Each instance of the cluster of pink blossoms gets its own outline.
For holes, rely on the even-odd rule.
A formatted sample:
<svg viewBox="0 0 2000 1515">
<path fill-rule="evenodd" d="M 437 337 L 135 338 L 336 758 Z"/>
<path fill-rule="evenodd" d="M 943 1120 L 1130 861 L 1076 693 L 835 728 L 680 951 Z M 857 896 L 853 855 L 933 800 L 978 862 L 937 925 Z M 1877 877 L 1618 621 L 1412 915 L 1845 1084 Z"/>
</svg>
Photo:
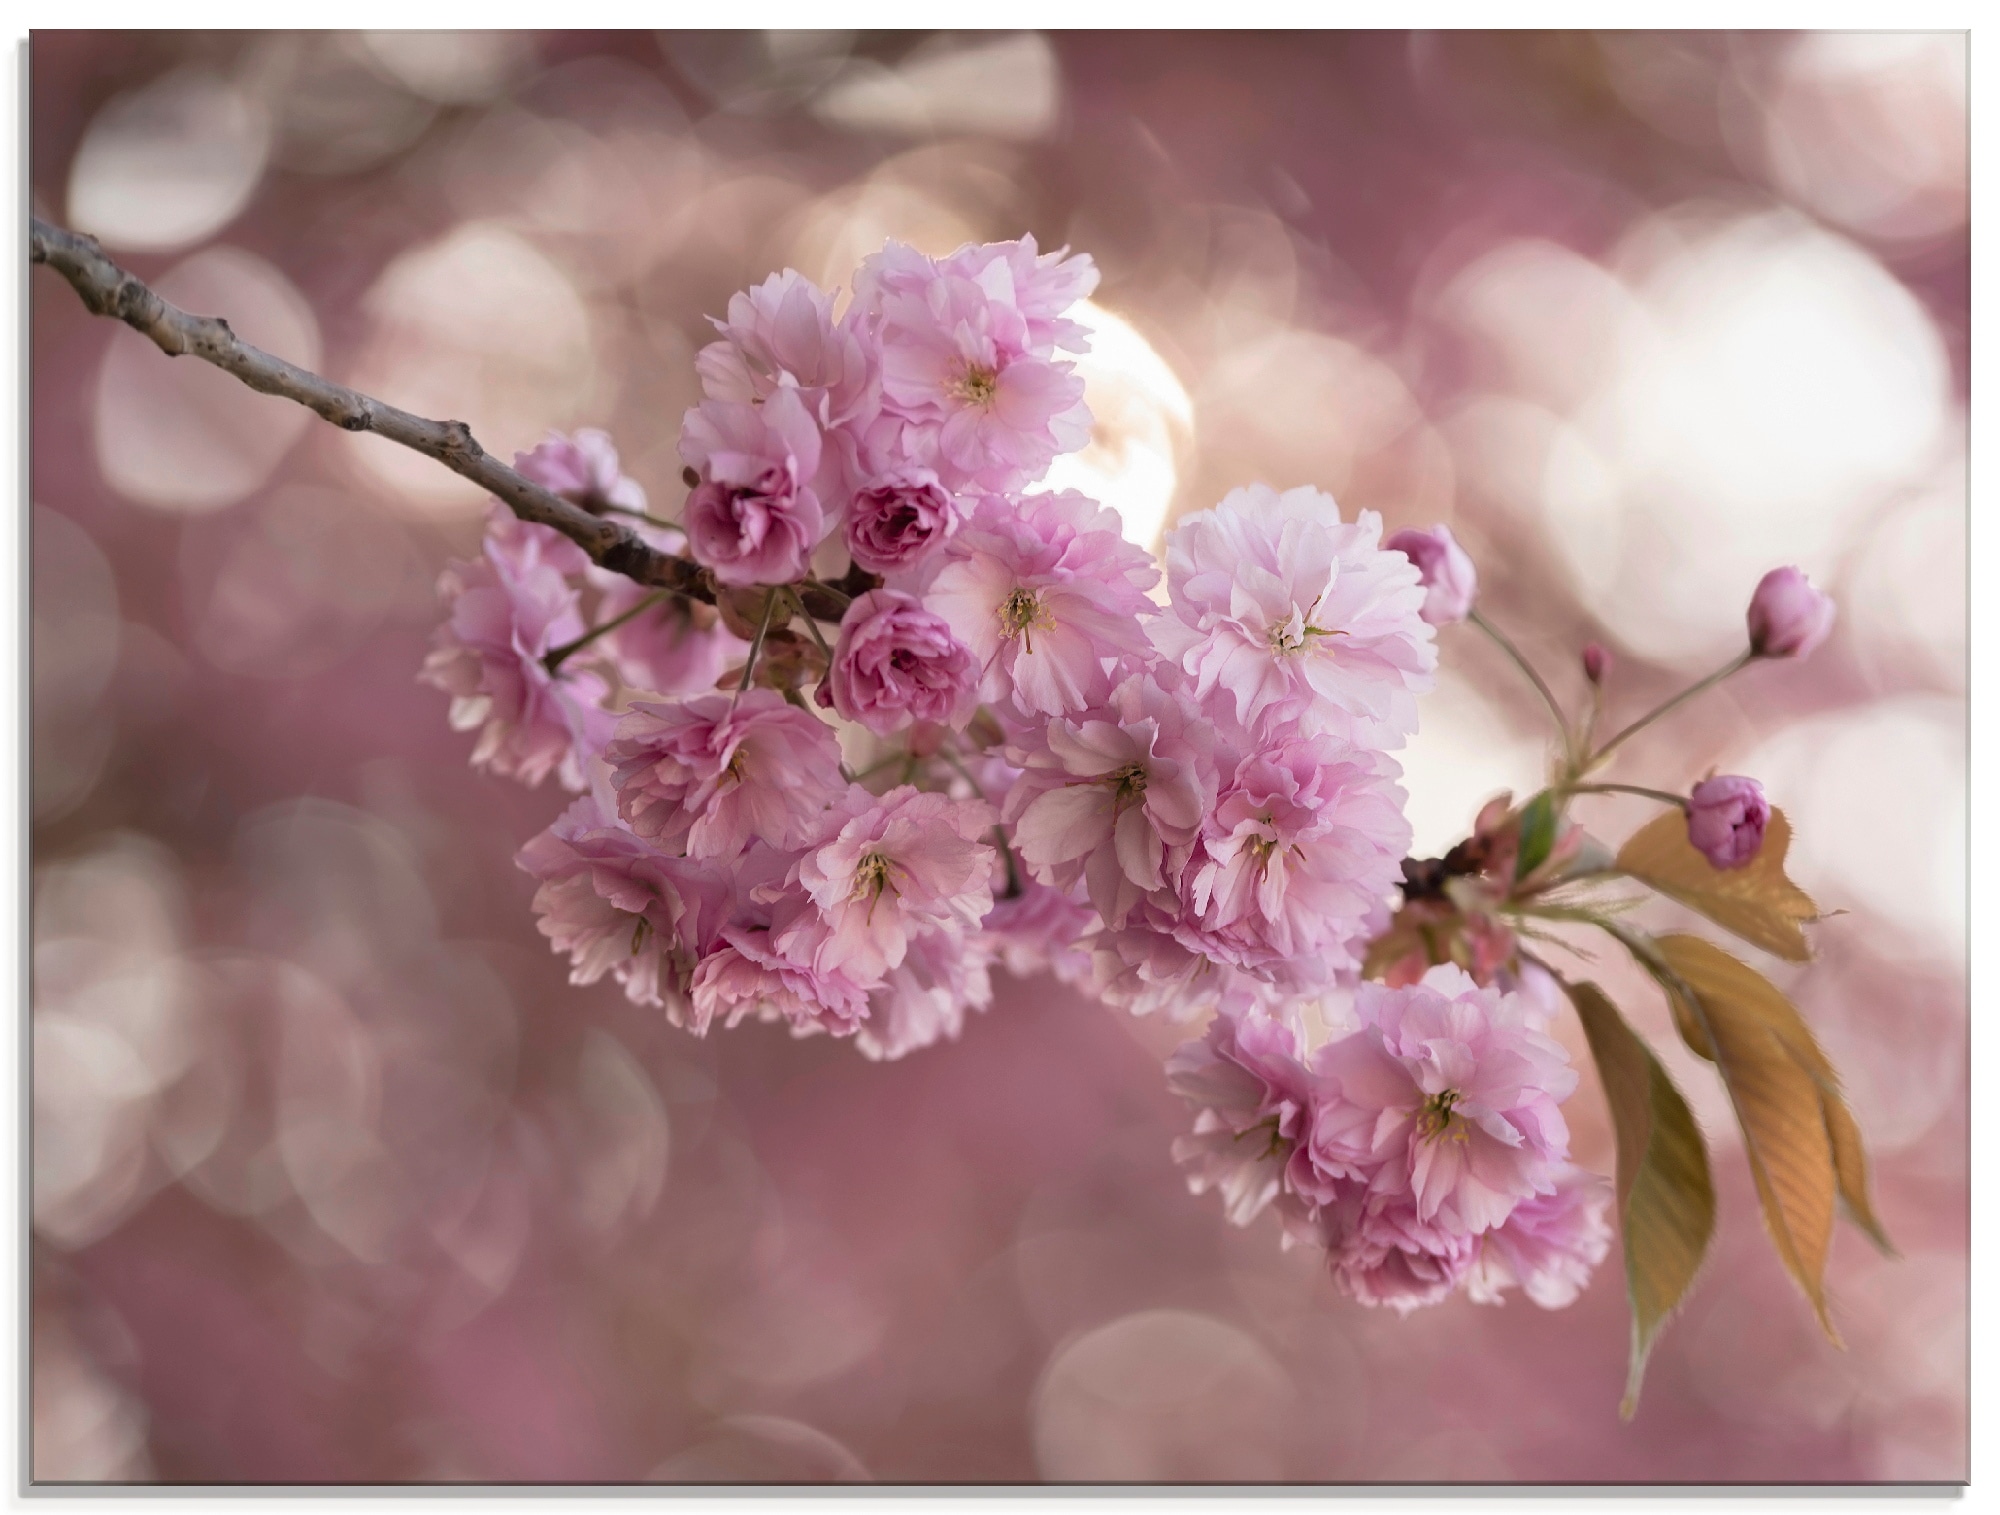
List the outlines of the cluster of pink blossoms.
<svg viewBox="0 0 2000 1515">
<path fill-rule="evenodd" d="M 1286 1239 L 1324 1247 L 1337 1285 L 1363 1303 L 1407 1310 L 1440 1301 L 1461 1285 L 1477 1301 L 1494 1302 L 1515 1286 L 1544 1308 L 1564 1307 L 1575 1298 L 1609 1248 L 1609 1184 L 1568 1161 L 1566 1125 L 1558 1107 L 1578 1082 L 1563 1047 L 1544 1034 L 1545 1008 L 1531 993 L 1480 987 L 1458 967 L 1446 963 L 1401 989 L 1364 982 L 1353 991 L 1353 1028 L 1304 1056 L 1295 1027 L 1255 1007 L 1216 1016 L 1204 1038 L 1184 1044 L 1167 1065 L 1172 1086 L 1199 1111 L 1193 1135 L 1175 1144 L 1195 1191 L 1218 1189 L 1231 1220 L 1241 1226 L 1272 1205 L 1284 1221 Z"/>
<path fill-rule="evenodd" d="M 1395 759 L 1435 673 L 1435 575 L 1316 489 L 1241 488 L 1168 534 L 1163 600 L 1157 563 L 1096 500 L 1034 487 L 1055 457 L 1085 444 L 1091 423 L 1072 361 L 1088 333 L 1065 313 L 1096 284 L 1092 263 L 1021 240 L 932 258 L 893 244 L 861 266 L 846 305 L 789 270 L 734 298 L 697 365 L 706 396 L 681 429 L 690 492 L 679 523 L 655 520 L 601 432 L 555 437 L 516 461 L 523 473 L 590 510 L 631 516 L 650 544 L 700 565 L 701 598 L 653 590 L 599 570 L 555 531 L 495 514 L 481 563 L 452 566 L 442 586 L 452 609 L 425 674 L 453 695 L 453 724 L 481 729 L 473 762 L 532 784 L 552 772 L 581 798 L 521 852 L 542 930 L 584 984 L 607 975 L 696 1034 L 751 1018 L 844 1037 L 881 1059 L 954 1036 L 991 998 L 991 971 L 1052 972 L 1129 1011 L 1218 1018 L 1175 1066 L 1203 1109 L 1201 1182 L 1222 1183 L 1240 1220 L 1282 1191 L 1293 1228 L 1316 1228 L 1347 1285 L 1368 1298 L 1414 1299 L 1437 1281 L 1560 1293 L 1583 1189 L 1561 1170 L 1561 1058 L 1480 999 L 1442 1072 L 1414 1026 L 1431 1008 L 1382 1013 L 1371 1062 L 1351 1037 L 1303 1065 L 1280 1030 L 1293 1005 L 1356 985 L 1366 943 L 1386 925 L 1410 838 Z M 1255 1070 L 1256 1091 L 1229 1085 L 1237 1067 Z"/>
</svg>

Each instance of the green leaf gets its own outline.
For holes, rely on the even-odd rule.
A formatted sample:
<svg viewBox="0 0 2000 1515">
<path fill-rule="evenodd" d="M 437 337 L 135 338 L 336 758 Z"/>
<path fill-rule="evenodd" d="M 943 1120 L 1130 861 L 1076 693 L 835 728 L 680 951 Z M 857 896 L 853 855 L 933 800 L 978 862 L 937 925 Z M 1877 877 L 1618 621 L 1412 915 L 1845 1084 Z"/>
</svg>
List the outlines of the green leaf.
<svg viewBox="0 0 2000 1515">
<path fill-rule="evenodd" d="M 1784 864 L 1792 834 L 1783 813 L 1773 808 L 1757 858 L 1740 869 L 1718 870 L 1688 842 L 1686 815 L 1669 810 L 1633 835 L 1619 852 L 1616 864 L 1624 873 L 1701 914 L 1749 943 L 1792 961 L 1808 961 L 1812 952 L 1801 927 L 1821 918 L 1816 904 L 1785 875 Z"/>
<path fill-rule="evenodd" d="M 1767 1226 L 1780 1259 L 1805 1292 L 1828 1338 L 1840 1342 L 1828 1312 L 1823 1283 L 1837 1197 L 1841 1191 L 1823 1086 L 1833 1071 L 1788 1000 L 1757 972 L 1703 938 L 1675 934 L 1655 941 L 1670 999 L 1681 1000 L 1676 1019 L 1697 1029 L 1723 1080 L 1743 1132 L 1746 1151 Z"/>
<path fill-rule="evenodd" d="M 1701 1265 L 1714 1231 L 1715 1198 L 1703 1137 L 1685 1101 L 1648 1047 L 1594 983 L 1566 986 L 1578 1012 L 1610 1106 L 1617 1140 L 1617 1195 L 1632 1321 L 1631 1358 L 1620 1415 L 1628 1420 L 1634 1415 L 1647 1358 L 1661 1327 L 1686 1294 Z"/>
<path fill-rule="evenodd" d="M 1522 810 L 1518 840 L 1515 871 L 1516 880 L 1525 879 L 1549 857 L 1556 839 L 1559 822 L 1558 809 L 1552 792 L 1545 789 L 1533 797 Z"/>
</svg>

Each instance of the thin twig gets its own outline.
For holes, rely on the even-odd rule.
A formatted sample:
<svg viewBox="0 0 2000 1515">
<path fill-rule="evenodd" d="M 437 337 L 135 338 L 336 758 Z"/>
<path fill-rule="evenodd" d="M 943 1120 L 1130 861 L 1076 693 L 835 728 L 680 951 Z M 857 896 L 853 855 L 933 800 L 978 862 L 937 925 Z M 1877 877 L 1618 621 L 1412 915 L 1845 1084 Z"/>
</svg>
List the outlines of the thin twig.
<svg viewBox="0 0 2000 1515">
<path fill-rule="evenodd" d="M 571 641 L 552 649 L 544 656 L 544 665 L 552 676 L 572 654 L 630 621 L 645 611 L 666 601 L 670 597 L 666 591 L 660 591 L 642 599 L 629 609 L 610 620 L 593 627 Z"/>
<path fill-rule="evenodd" d="M 1688 800 L 1683 796 L 1648 787 L 1618 783 L 1574 783 L 1565 786 L 1567 792 L 1573 794 L 1627 794 L 1645 797 L 1684 810 L 1688 808 Z"/>
<path fill-rule="evenodd" d="M 780 592 L 776 589 L 767 590 L 762 616 L 754 634 L 740 682 L 731 702 L 732 709 L 743 693 L 751 687 L 759 660 L 764 647 Z"/>
<path fill-rule="evenodd" d="M 233 375 L 252 389 L 296 402 L 348 432 L 371 432 L 429 457 L 495 495 L 521 519 L 554 528 L 582 548 L 596 564 L 639 582 L 713 603 L 716 590 L 707 572 L 695 563 L 656 551 L 627 526 L 598 516 L 531 481 L 483 450 L 464 422 L 427 420 L 338 384 L 242 341 L 221 318 L 197 316 L 175 307 L 104 255 L 94 240 L 31 217 L 30 258 L 61 273 L 93 314 L 119 319 L 149 339 L 168 356 L 192 355 Z"/>
<path fill-rule="evenodd" d="M 1557 728 L 1563 747 L 1566 773 L 1574 770 L 1576 755 L 1572 730 L 1550 687 L 1517 646 L 1477 610 L 1472 610 L 1468 617 L 1472 624 L 1488 636 L 1531 683 L 1545 704 Z"/>
<path fill-rule="evenodd" d="M 1579 772 L 1587 773 L 1601 766 L 1617 748 L 1630 738 L 1682 704 L 1731 676 L 1755 660 L 1755 654 L 1747 650 L 1716 671 L 1679 692 L 1625 727 L 1594 752 L 1588 755 Z"/>
</svg>

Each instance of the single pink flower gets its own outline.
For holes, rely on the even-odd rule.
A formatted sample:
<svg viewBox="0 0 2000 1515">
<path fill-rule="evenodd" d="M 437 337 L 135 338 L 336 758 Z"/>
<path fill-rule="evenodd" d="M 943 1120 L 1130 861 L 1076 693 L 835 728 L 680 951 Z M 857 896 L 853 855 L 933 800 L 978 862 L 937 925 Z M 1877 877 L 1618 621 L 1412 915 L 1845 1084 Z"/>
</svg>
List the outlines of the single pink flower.
<svg viewBox="0 0 2000 1515">
<path fill-rule="evenodd" d="M 804 890 L 817 908 L 775 935 L 777 950 L 822 974 L 840 973 L 863 988 L 873 989 L 904 959 L 912 937 L 932 928 L 964 936 L 974 930 L 992 906 L 991 879 L 995 850 L 986 839 L 995 819 L 990 807 L 978 801 L 957 800 L 904 785 L 877 799 L 852 786 L 826 816 L 793 870 L 791 882 Z"/>
<path fill-rule="evenodd" d="M 1480 1256 L 1480 1238 L 1423 1221 L 1407 1196 L 1366 1194 L 1355 1191 L 1323 1210 L 1318 1217 L 1332 1276 L 1342 1291 L 1368 1307 L 1386 1306 L 1401 1314 L 1440 1302 L 1470 1276 Z"/>
<path fill-rule="evenodd" d="M 813 483 L 821 462 L 821 435 L 795 389 L 780 387 L 758 406 L 709 400 L 686 414 L 680 447 L 682 457 L 701 476 L 686 502 L 684 520 L 692 555 L 726 585 L 780 585 L 802 578 L 826 523 Z"/>
<path fill-rule="evenodd" d="M 667 855 L 610 818 L 598 798 L 586 795 L 519 851 L 517 865 L 540 882 L 533 902 L 539 929 L 572 963 L 571 983 L 590 985 L 609 971 L 635 1003 L 666 1006 L 677 1022 L 684 1014 L 686 979 L 727 916 L 735 886 L 725 870 Z"/>
<path fill-rule="evenodd" d="M 1759 854 L 1772 809 L 1759 782 L 1746 776 L 1725 775 L 1712 777 L 1695 785 L 1690 794 L 1687 813 L 1688 840 L 1716 869 L 1729 870 L 1747 866 Z"/>
<path fill-rule="evenodd" d="M 1165 1063 L 1169 1087 L 1197 1110 L 1193 1135 L 1175 1139 L 1171 1154 L 1187 1170 L 1189 1187 L 1196 1195 L 1215 1188 L 1222 1193 L 1229 1222 L 1243 1227 L 1282 1193 L 1293 1154 L 1305 1137 L 1311 1117 L 1310 1075 L 1301 1061 L 1294 1031 L 1278 1020 L 1255 1012 L 1240 1015 L 1216 1014 L 1203 1037 L 1184 1043 Z"/>
<path fill-rule="evenodd" d="M 733 859 L 755 838 L 785 848 L 810 833 L 827 807 L 848 788 L 840 770 L 839 744 L 828 726 L 771 690 L 751 689 L 736 695 L 709 693 L 677 702 L 636 704 L 626 713 L 605 753 L 619 813 L 637 834 L 670 849 L 679 846 L 695 858 Z"/>
<path fill-rule="evenodd" d="M 1499 1303 L 1506 1288 L 1517 1287 L 1543 1309 L 1565 1308 L 1579 1296 L 1610 1248 L 1613 1232 L 1606 1216 L 1612 1199 L 1611 1185 L 1602 1177 L 1571 1165 L 1555 1176 L 1553 1192 L 1524 1198 L 1503 1224 L 1481 1235 L 1479 1257 L 1467 1280 L 1467 1294 L 1478 1303 Z"/>
<path fill-rule="evenodd" d="M 851 560 L 873 573 L 899 576 L 898 582 L 917 574 L 959 526 L 963 512 L 932 470 L 918 467 L 892 467 L 867 479 L 856 491 L 846 513 L 844 534 Z"/>
<path fill-rule="evenodd" d="M 1010 699 L 1024 716 L 1074 714 L 1106 700 L 1114 681 L 1111 671 L 1123 661 L 1138 666 L 1151 656 L 1142 619 L 1156 612 L 1146 592 L 1159 577 L 1148 554 L 1123 540 L 1115 513 L 1072 491 L 1029 495 L 1016 502 L 997 496 L 986 498 L 946 549 L 946 560 L 924 595 L 925 606 L 941 616 L 978 661 L 982 672 L 981 697 L 991 704 Z"/>
<path fill-rule="evenodd" d="M 726 319 L 711 321 L 722 339 L 701 349 L 695 365 L 709 399 L 746 405 L 763 402 L 782 387 L 800 391 L 809 412 L 825 427 L 847 426 L 873 409 L 877 384 L 877 361 L 867 337 L 852 319 L 835 320 L 832 296 L 792 269 L 787 269 L 730 298 Z"/>
<path fill-rule="evenodd" d="M 1421 614 L 1424 621 L 1436 627 L 1464 621 L 1470 612 L 1477 592 L 1477 574 L 1474 565 L 1456 541 L 1448 526 L 1441 524 L 1427 530 L 1407 528 L 1394 533 L 1383 542 L 1384 551 L 1402 552 L 1417 566 L 1426 594 Z"/>
<path fill-rule="evenodd" d="M 1007 796 L 1005 812 L 1021 862 L 1040 880 L 1066 889 L 1082 880 L 1099 915 L 1111 928 L 1121 926 L 1143 894 L 1171 888 L 1214 799 L 1215 779 L 1198 712 L 1190 700 L 1144 674 L 1134 674 L 1113 691 L 1105 706 L 1072 719 L 1052 718 L 1033 740 L 1008 754 L 1024 770 Z"/>
<path fill-rule="evenodd" d="M 956 1041 L 963 1031 L 968 1011 L 983 1011 L 991 1004 L 990 958 L 977 937 L 969 938 L 955 930 L 925 930 L 912 935 L 902 962 L 888 969 L 880 986 L 869 996 L 867 1018 L 858 1026 L 856 1047 L 872 1061 L 890 1061 L 942 1041 Z"/>
<path fill-rule="evenodd" d="M 610 436 L 604 431 L 586 428 L 569 435 L 553 431 L 533 450 L 515 455 L 514 468 L 526 478 L 599 515 L 608 507 L 643 513 L 647 508 L 647 498 L 642 486 L 622 473 L 618 454 Z"/>
<path fill-rule="evenodd" d="M 859 595 L 844 614 L 826 683 L 836 711 L 884 736 L 919 721 L 961 729 L 978 707 L 979 669 L 970 652 L 953 636 L 950 626 L 913 596 L 884 588 Z"/>
<path fill-rule="evenodd" d="M 609 690 L 595 671 L 565 663 L 552 675 L 544 659 L 554 649 L 584 634 L 577 590 L 568 576 L 581 573 L 589 561 L 579 548 L 552 529 L 520 521 L 496 505 L 479 559 L 449 563 L 437 586 L 450 616 L 435 632 L 420 678 L 451 695 L 450 720 L 453 729 L 480 731 L 471 759 L 474 766 L 536 786 L 553 771 L 565 787 L 578 792 L 586 786 L 585 760 L 601 745 L 610 721 L 601 708 Z"/>
<path fill-rule="evenodd" d="M 1243 758 L 1204 817 L 1199 846 L 1189 866 L 1185 894 L 1192 920 L 1182 940 L 1211 956 L 1254 970 L 1312 957 L 1331 970 L 1358 969 L 1364 933 L 1395 888 L 1411 837 L 1393 760 L 1331 736 L 1292 736 L 1263 745 Z"/>
<path fill-rule="evenodd" d="M 1758 657 L 1787 658 L 1807 656 L 1825 640 L 1835 620 L 1835 604 L 1829 596 L 1815 587 L 1800 569 L 1788 566 L 1771 570 L 1761 579 L 1754 592 L 1746 615 L 1751 651 Z"/>
<path fill-rule="evenodd" d="M 1567 1152 L 1567 1129 L 1558 1106 L 1578 1081 L 1562 1046 L 1529 1026 L 1519 1000 L 1496 989 L 1481 989 L 1455 964 L 1432 967 L 1417 984 L 1395 989 L 1365 982 L 1356 989 L 1355 1007 L 1363 1029 L 1318 1049 L 1312 1064 L 1319 1091 L 1312 1136 L 1315 1160 L 1328 1170 L 1371 1171 L 1370 1193 L 1410 1198 L 1415 1223 L 1469 1236 L 1502 1223 L 1518 1202 L 1549 1191 Z"/>
<path fill-rule="evenodd" d="M 1432 687 L 1436 662 L 1435 631 L 1421 616 L 1426 597 L 1417 569 L 1403 554 L 1382 550 L 1380 516 L 1363 510 L 1353 523 L 1343 523 L 1333 498 L 1308 487 L 1279 492 L 1257 485 L 1231 492 L 1217 507 L 1183 520 L 1166 539 L 1171 614 L 1159 617 L 1151 630 L 1163 654 L 1195 679 L 1199 696 L 1226 689 L 1244 725 L 1298 720 L 1310 731 L 1330 729 L 1369 746 L 1396 747 L 1417 728 L 1416 696 Z"/>
<path fill-rule="evenodd" d="M 691 977 L 689 1029 L 702 1036 L 715 1021 L 731 1028 L 747 1017 L 786 1022 L 797 1037 L 824 1031 L 840 1037 L 854 1034 L 869 1014 L 868 995 L 840 975 L 823 975 L 780 954 L 773 948 L 770 929 L 734 926 L 721 932 L 721 944 L 696 964 Z"/>
<path fill-rule="evenodd" d="M 1052 326 L 1040 308 L 1062 280 L 1038 277 L 1029 288 L 1036 311 L 1023 310 L 1014 265 L 1002 256 L 979 263 L 972 249 L 941 262 L 894 243 L 864 262 L 855 279 L 855 306 L 880 347 L 883 416 L 871 441 L 877 456 L 933 468 L 950 488 L 1012 489 L 1041 474 L 1057 454 L 1078 449 L 1088 441 L 1090 422 L 1081 381 L 1070 363 L 1053 357 Z"/>
</svg>

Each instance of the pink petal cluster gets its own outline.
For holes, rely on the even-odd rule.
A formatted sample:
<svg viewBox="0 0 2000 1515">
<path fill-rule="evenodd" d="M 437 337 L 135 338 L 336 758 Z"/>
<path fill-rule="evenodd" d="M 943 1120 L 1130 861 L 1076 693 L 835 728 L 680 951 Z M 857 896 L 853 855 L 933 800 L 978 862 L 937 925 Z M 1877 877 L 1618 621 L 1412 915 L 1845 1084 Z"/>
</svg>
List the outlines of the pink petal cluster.
<svg viewBox="0 0 2000 1515">
<path fill-rule="evenodd" d="M 1143 662 L 1150 651 L 1142 621 L 1155 611 L 1146 594 L 1159 577 L 1148 554 L 1124 540 L 1116 513 L 1071 490 L 1020 498 L 987 495 L 948 546 L 945 563 L 924 593 L 925 604 L 941 616 L 978 661 L 982 676 L 980 695 L 990 703 L 1008 701 L 1024 717 L 1066 715 L 1106 699 L 1120 665 Z"/>
<path fill-rule="evenodd" d="M 1747 866 L 1759 854 L 1772 809 L 1757 780 L 1736 774 L 1711 777 L 1693 786 L 1687 805 L 1688 840 L 1716 869 L 1731 870 Z"/>
<path fill-rule="evenodd" d="M 977 708 L 979 675 L 972 654 L 953 635 L 949 625 L 914 596 L 886 589 L 867 592 L 853 601 L 843 617 L 826 687 L 831 704 L 841 715 L 885 736 L 918 721 L 962 728 Z"/>
<path fill-rule="evenodd" d="M 598 708 L 608 692 L 602 679 L 586 667 L 565 665 L 552 674 L 545 661 L 550 652 L 584 633 L 578 591 L 569 579 L 588 565 L 583 552 L 553 529 L 523 522 L 496 505 L 479 559 L 449 563 L 440 578 L 439 591 L 450 616 L 436 631 L 420 677 L 452 696 L 449 717 L 453 730 L 478 730 L 472 764 L 535 787 L 553 771 L 567 789 L 586 788 L 585 756 L 602 741 L 604 723 Z"/>
<path fill-rule="evenodd" d="M 1187 518 L 1169 534 L 1166 546 L 1171 613 L 1156 620 L 1152 633 L 1163 654 L 1193 678 L 1200 696 L 1226 690 L 1238 720 L 1247 726 L 1292 720 L 1382 748 L 1398 746 L 1416 729 L 1415 697 L 1432 687 L 1436 658 L 1433 629 L 1421 616 L 1427 598 L 1417 567 L 1400 553 L 1382 549 L 1380 517 L 1367 510 L 1346 524 L 1331 496 L 1305 486 L 1283 492 L 1256 485 L 1231 492 L 1215 509 Z"/>
<path fill-rule="evenodd" d="M 514 455 L 515 470 L 532 481 L 599 515 L 609 508 L 644 514 L 648 499 L 641 485 L 623 474 L 615 444 L 605 431 L 585 428 L 569 435 L 552 431 L 535 449 Z"/>
<path fill-rule="evenodd" d="M 1508 993 L 1479 987 L 1457 967 L 1445 964 L 1399 990 L 1363 982 L 1353 992 L 1357 1026 L 1305 1057 L 1291 1028 L 1258 1006 L 1218 1015 L 1203 1038 L 1185 1045 L 1168 1063 L 1169 1083 L 1196 1109 L 1195 1134 L 1175 1144 L 1193 1190 L 1220 1189 L 1237 1225 L 1276 1201 L 1290 1235 L 1324 1247 L 1335 1282 L 1358 1301 L 1406 1310 L 1438 1301 L 1459 1287 L 1487 1302 L 1514 1286 L 1550 1309 L 1573 1301 L 1606 1251 L 1606 1184 L 1568 1162 L 1568 1133 L 1559 1108 L 1578 1081 L 1564 1050 L 1530 1024 L 1530 1012 Z"/>
<path fill-rule="evenodd" d="M 796 388 L 782 386 L 757 405 L 708 400 L 688 414 L 682 433 L 681 455 L 700 478 L 686 504 L 685 525 L 692 555 L 724 585 L 785 584 L 802 577 L 823 532 L 825 517 L 813 484 L 822 456 L 821 436 Z"/>
<path fill-rule="evenodd" d="M 605 753 L 620 816 L 639 836 L 698 858 L 730 859 L 740 854 L 753 838 L 781 848 L 806 835 L 847 787 L 841 774 L 838 744 L 826 724 L 769 690 L 752 689 L 735 696 L 712 692 L 674 703 L 639 703 L 621 720 Z"/>
<path fill-rule="evenodd" d="M 1477 591 L 1477 573 L 1473 564 L 1447 526 L 1441 524 L 1428 530 L 1408 528 L 1396 532 L 1383 542 L 1384 550 L 1403 552 L 1417 567 L 1426 593 L 1421 615 L 1426 622 L 1436 627 L 1461 622 L 1470 614 Z"/>
</svg>

